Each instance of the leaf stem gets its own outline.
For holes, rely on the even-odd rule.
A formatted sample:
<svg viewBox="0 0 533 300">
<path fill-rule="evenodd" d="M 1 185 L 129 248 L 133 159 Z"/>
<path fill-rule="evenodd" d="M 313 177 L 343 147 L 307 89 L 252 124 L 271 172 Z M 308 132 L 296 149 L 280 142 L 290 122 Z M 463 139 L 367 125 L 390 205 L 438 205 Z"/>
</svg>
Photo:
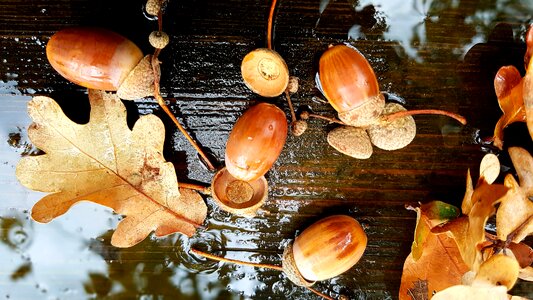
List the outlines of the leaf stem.
<svg viewBox="0 0 533 300">
<path fill-rule="evenodd" d="M 192 248 L 189 251 L 192 253 L 214 260 L 227 263 L 232 263 L 240 265 L 269 269 L 284 272 L 281 266 L 266 264 L 254 263 L 231 259 L 221 257 L 208 253 Z M 329 300 L 335 300 L 329 296 L 310 287 L 305 287 L 309 290 L 317 295 Z"/>
<path fill-rule="evenodd" d="M 526 220 L 510 233 L 508 235 L 505 242 L 505 248 L 507 248 L 514 238 L 516 236 L 527 226 L 529 222 L 533 221 L 533 215 L 530 215 Z"/>
<path fill-rule="evenodd" d="M 277 0 L 272 0 L 272 1 L 269 14 L 267 29 L 267 45 L 268 49 L 272 50 L 272 37 L 273 23 L 273 19 Z"/>
<path fill-rule="evenodd" d="M 467 121 L 463 116 L 450 112 L 442 110 L 428 109 L 424 109 L 420 110 L 401 111 L 390 114 L 384 115 L 381 116 L 381 122 L 391 122 L 396 119 L 408 116 L 423 114 L 442 115 L 447 116 L 456 120 L 462 124 L 462 125 L 466 125 Z"/>
</svg>

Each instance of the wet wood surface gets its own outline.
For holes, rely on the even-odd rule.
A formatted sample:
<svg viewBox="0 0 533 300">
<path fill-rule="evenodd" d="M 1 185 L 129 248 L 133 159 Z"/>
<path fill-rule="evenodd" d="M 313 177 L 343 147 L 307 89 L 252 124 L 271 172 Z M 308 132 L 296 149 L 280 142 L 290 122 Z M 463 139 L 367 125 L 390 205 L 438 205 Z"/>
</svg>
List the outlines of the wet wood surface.
<svg viewBox="0 0 533 300">
<path fill-rule="evenodd" d="M 201 293 L 184 293 L 182 285 L 171 282 L 170 277 L 185 269 L 193 285 L 199 285 L 202 267 L 185 265 L 179 260 L 190 261 L 183 249 L 194 243 L 219 254 L 268 263 L 278 263 L 284 246 L 295 234 L 322 217 L 334 214 L 348 214 L 359 220 L 367 231 L 369 243 L 363 259 L 352 270 L 333 280 L 318 284 L 317 288 L 332 294 L 343 293 L 355 299 L 396 299 L 404 260 L 410 251 L 416 215 L 404 207 L 434 200 L 460 205 L 464 191 L 466 170 L 470 168 L 476 179 L 478 165 L 487 148 L 479 144 L 480 138 L 490 136 L 500 114 L 492 85 L 494 75 L 500 66 L 512 64 L 523 70 L 524 43 L 522 37 L 533 13 L 524 1 L 460 1 L 455 5 L 446 1 L 434 1 L 420 8 L 419 25 L 405 29 L 411 38 L 402 41 L 386 37 L 387 28 L 397 26 L 383 13 L 386 5 L 371 5 L 372 1 L 325 1 L 295 0 L 279 1 L 275 24 L 275 48 L 286 60 L 291 74 L 300 78 L 300 89 L 292 98 L 296 107 L 332 116 L 336 113 L 329 104 L 323 102 L 314 80 L 319 55 L 331 44 L 347 42 L 355 46 L 367 57 L 377 74 L 381 89 L 405 99 L 405 107 L 444 109 L 464 115 L 469 122 L 466 127 L 444 117 L 416 116 L 417 136 L 407 148 L 391 152 L 377 149 L 369 160 L 358 160 L 340 154 L 326 143 L 326 134 L 333 126 L 317 120 L 310 121 L 308 130 L 303 137 L 289 136 L 283 152 L 267 176 L 270 192 L 264 215 L 249 219 L 232 216 L 216 208 L 210 198 L 205 197 L 210 209 L 205 230 L 189 241 L 181 237 L 145 241 L 132 249 L 116 249 L 109 245 L 110 232 L 89 238 L 86 246 L 109 264 L 107 274 L 90 277 L 93 285 L 85 291 L 96 296 L 133 296 L 146 295 L 202 299 Z M 265 44 L 266 23 L 270 2 L 265 0 L 231 1 L 171 1 L 166 8 L 163 27 L 171 37 L 171 43 L 162 53 L 162 91 L 173 111 L 203 147 L 222 165 L 226 140 L 233 125 L 246 108 L 258 101 L 273 102 L 289 114 L 284 97 L 262 99 L 247 89 L 240 76 L 240 62 L 246 53 Z M 1 94 L 50 95 L 59 102 L 68 116 L 81 123 L 88 120 L 89 106 L 83 89 L 67 82 L 50 67 L 45 57 L 45 45 L 51 35 L 62 28 L 81 25 L 105 27 L 130 38 L 147 53 L 151 51 L 147 37 L 157 24 L 142 15 L 143 1 L 11 1 L 0 1 L 0 74 L 4 87 Z M 217 299 L 232 297 L 263 299 L 308 299 L 314 296 L 305 290 L 293 287 L 276 272 L 216 264 L 221 291 Z M 209 184 L 212 174 L 200 164 L 194 151 L 151 98 L 126 103 L 134 123 L 137 114 L 155 113 L 164 121 L 167 132 L 165 157 L 175 165 L 179 180 Z M 74 286 L 76 282 L 69 278 L 70 262 L 63 262 L 50 277 Z M 32 203 L 26 202 L 28 207 L 0 205 L 0 216 L 11 215 L 13 208 L 20 216 L 27 216 Z M 110 284 L 117 281 L 125 288 L 122 295 L 95 289 L 99 282 Z M 523 144 L 524 128 L 518 124 L 509 135 L 508 145 Z M 258 288 L 241 291 L 230 283 L 240 276 L 256 284 Z M 10 286 L 27 283 L 0 281 L 0 298 L 9 294 Z M 520 283 L 514 293 L 533 297 L 533 287 Z M 360 39 L 347 39 L 354 25 L 359 25 Z M 2 181 L 16 184 L 14 174 L 1 173 Z M 144 280 L 144 289 L 128 274 L 138 272 Z M 494 12 L 494 17 L 483 20 L 478 19 L 482 12 Z M 15 106 L 15 100 L 8 100 L 0 108 Z M 14 110 L 22 116 L 24 107 L 18 104 Z M 7 190 L 3 196 L 23 197 Z M 508 158 L 502 153 L 503 163 L 509 166 Z"/>
</svg>

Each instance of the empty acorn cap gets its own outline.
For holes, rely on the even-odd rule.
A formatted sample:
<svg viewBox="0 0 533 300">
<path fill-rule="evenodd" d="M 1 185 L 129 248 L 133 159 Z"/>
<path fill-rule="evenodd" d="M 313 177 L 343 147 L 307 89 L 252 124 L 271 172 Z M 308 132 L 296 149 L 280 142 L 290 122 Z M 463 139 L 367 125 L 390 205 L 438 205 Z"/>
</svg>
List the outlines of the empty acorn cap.
<svg viewBox="0 0 533 300">
<path fill-rule="evenodd" d="M 276 52 L 272 50 L 264 48 L 259 48 L 248 53 L 244 58 L 241 65 L 241 73 L 246 86 L 259 95 L 266 97 L 276 97 L 283 93 L 287 88 L 289 80 L 289 73 L 287 65 L 281 56 Z"/>
<path fill-rule="evenodd" d="M 400 118 L 392 120 L 394 121 L 384 123 L 380 123 L 370 126 L 367 130 L 372 144 L 381 149 L 386 150 L 396 150 L 407 146 L 414 138 L 416 134 L 416 125 L 412 115 Z M 400 111 L 405 111 L 406 109 L 398 103 L 388 103 L 385 107 L 382 114 L 385 115 L 394 113 Z"/>
<path fill-rule="evenodd" d="M 254 217 L 257 211 L 263 204 L 266 201 L 268 193 L 268 185 L 264 176 L 250 182 L 239 180 L 234 177 L 228 172 L 226 168 L 223 168 L 215 174 L 212 181 L 211 188 L 213 198 L 219 207 L 224 210 L 234 214 L 246 217 Z"/>
<path fill-rule="evenodd" d="M 301 136 L 307 130 L 308 126 L 307 122 L 304 120 L 298 120 L 296 121 L 291 123 L 291 133 L 295 136 Z"/>
<path fill-rule="evenodd" d="M 312 286 L 316 282 L 312 281 L 309 281 L 304 278 L 299 271 L 297 266 L 295 260 L 293 253 L 293 244 L 292 242 L 287 245 L 284 251 L 282 258 L 282 265 L 283 271 L 290 281 L 299 286 L 308 287 Z"/>
<path fill-rule="evenodd" d="M 146 55 L 128 75 L 117 91 L 117 95 L 122 99 L 127 100 L 133 100 L 154 95 L 154 75 L 151 63 L 152 55 Z"/>
<path fill-rule="evenodd" d="M 359 159 L 365 159 L 369 158 L 372 154 L 373 149 L 369 139 L 368 135 L 364 129 L 350 126 L 342 126 L 334 129 L 328 133 L 327 140 L 330 145 L 338 151 L 346 155 Z"/>
</svg>

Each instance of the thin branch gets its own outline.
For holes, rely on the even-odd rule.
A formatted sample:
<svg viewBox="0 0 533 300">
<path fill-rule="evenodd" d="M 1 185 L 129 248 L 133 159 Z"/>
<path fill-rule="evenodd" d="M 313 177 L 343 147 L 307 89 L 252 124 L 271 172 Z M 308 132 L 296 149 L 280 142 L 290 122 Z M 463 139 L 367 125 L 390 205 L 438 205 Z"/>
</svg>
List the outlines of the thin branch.
<svg viewBox="0 0 533 300">
<path fill-rule="evenodd" d="M 308 116 L 311 117 L 328 121 L 331 123 L 335 123 L 347 126 L 350 126 L 342 121 L 335 118 L 328 117 L 316 114 L 309 113 Z"/>
<path fill-rule="evenodd" d="M 272 4 L 271 4 L 269 16 L 268 20 L 267 31 L 267 41 L 268 49 L 272 50 L 272 36 L 273 24 L 273 20 L 276 4 L 277 0 L 272 0 Z"/>
<path fill-rule="evenodd" d="M 211 190 L 209 186 L 205 186 L 197 184 L 192 183 L 188 183 L 180 182 L 179 185 L 180 188 L 183 188 L 197 191 L 203 194 L 207 195 L 211 195 Z"/>
<path fill-rule="evenodd" d="M 283 270 L 281 266 L 272 265 L 268 264 L 264 264 L 248 262 L 237 260 L 225 258 L 210 254 L 193 248 L 192 249 L 191 247 L 190 252 L 210 259 L 215 260 L 222 262 L 231 263 L 248 266 L 261 268 L 265 268 L 279 271 L 283 272 Z"/>
<path fill-rule="evenodd" d="M 285 93 L 288 103 L 289 106 L 292 119 L 292 122 L 296 122 L 296 117 L 292 103 L 290 96 L 290 93 L 288 89 L 287 90 L 286 88 Z"/>
<path fill-rule="evenodd" d="M 430 109 L 425 109 L 421 110 L 401 111 L 381 116 L 381 122 L 391 122 L 396 119 L 408 116 L 423 114 L 443 115 L 454 119 L 461 123 L 462 125 L 466 125 L 467 121 L 463 116 L 453 113 L 447 111 Z"/>
</svg>

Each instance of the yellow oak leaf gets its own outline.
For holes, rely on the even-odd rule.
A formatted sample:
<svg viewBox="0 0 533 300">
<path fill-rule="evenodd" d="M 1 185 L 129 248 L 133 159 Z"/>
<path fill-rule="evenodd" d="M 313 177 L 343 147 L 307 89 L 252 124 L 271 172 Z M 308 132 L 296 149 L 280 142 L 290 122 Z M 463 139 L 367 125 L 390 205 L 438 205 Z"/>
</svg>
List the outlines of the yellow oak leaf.
<svg viewBox="0 0 533 300">
<path fill-rule="evenodd" d="M 508 300 L 507 290 L 505 286 L 490 286 L 478 287 L 462 285 L 456 285 L 435 294 L 432 299 L 435 300 L 502 300 Z"/>
<path fill-rule="evenodd" d="M 526 122 L 530 136 L 533 140 L 533 59 L 531 59 L 533 52 L 533 26 L 530 27 L 526 35 L 527 52 L 524 59 L 526 68 L 526 74 L 523 79 L 523 99 L 525 108 L 526 118 Z"/>
<path fill-rule="evenodd" d="M 205 203 L 197 193 L 183 189 L 179 190 L 173 165 L 165 160 L 162 153 L 163 149 L 165 130 L 161 120 L 153 115 L 141 116 L 131 131 L 127 126 L 125 107 L 116 95 L 89 89 L 89 97 L 91 106 L 90 121 L 86 124 L 77 124 L 68 119 L 54 100 L 47 97 L 35 97 L 28 103 L 28 112 L 34 122 L 27 131 L 33 144 L 45 152 L 45 155 L 22 158 L 17 167 L 17 177 L 22 184 L 31 189 L 50 193 L 37 202 L 32 209 L 32 218 L 39 222 L 47 222 L 67 212 L 72 206 L 81 201 L 91 201 L 111 208 L 117 213 L 125 216 L 118 226 L 112 237 L 111 243 L 118 247 L 130 247 L 140 242 L 155 230 L 156 237 L 178 232 L 191 236 L 205 219 L 207 210 Z"/>
</svg>

